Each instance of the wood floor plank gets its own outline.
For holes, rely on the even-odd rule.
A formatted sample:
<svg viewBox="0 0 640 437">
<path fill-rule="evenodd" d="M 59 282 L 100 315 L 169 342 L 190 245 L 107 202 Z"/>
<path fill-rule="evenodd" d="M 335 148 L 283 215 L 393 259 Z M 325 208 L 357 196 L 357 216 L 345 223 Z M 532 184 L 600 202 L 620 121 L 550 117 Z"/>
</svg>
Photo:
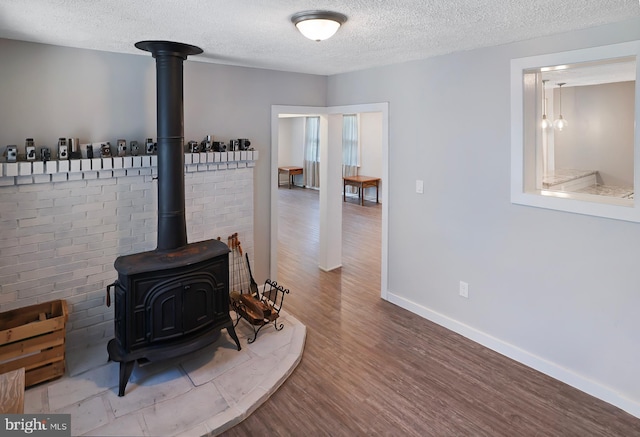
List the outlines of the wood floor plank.
<svg viewBox="0 0 640 437">
<path fill-rule="evenodd" d="M 640 419 L 486 348 L 455 333 L 380 299 L 380 258 L 381 206 L 370 202 L 361 207 L 355 199 L 343 203 L 343 268 L 325 273 L 318 268 L 318 194 L 314 190 L 281 188 L 279 193 L 278 282 L 291 289 L 283 308 L 307 326 L 307 339 L 303 359 L 295 371 L 272 397 L 248 418 L 224 434 L 228 436 L 348 436 L 371 435 L 407 436 L 640 436 Z"/>
</svg>

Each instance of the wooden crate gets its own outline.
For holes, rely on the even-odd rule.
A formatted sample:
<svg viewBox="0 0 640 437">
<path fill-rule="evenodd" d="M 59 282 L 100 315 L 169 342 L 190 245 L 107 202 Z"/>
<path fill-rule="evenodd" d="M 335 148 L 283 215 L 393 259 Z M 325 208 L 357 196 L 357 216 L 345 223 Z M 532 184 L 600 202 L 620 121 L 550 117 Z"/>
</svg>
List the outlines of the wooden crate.
<svg viewBox="0 0 640 437">
<path fill-rule="evenodd" d="M 21 368 L 25 368 L 25 386 L 27 387 L 62 376 L 65 371 L 65 330 L 68 313 L 66 301 L 62 300 L 57 300 L 0 313 L 0 374 Z"/>
</svg>

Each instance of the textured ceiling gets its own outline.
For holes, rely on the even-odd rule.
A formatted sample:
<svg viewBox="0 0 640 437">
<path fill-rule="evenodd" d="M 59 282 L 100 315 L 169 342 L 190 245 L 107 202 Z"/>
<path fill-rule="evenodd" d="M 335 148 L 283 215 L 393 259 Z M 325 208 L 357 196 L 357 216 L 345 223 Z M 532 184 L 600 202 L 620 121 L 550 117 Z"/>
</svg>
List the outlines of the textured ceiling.
<svg viewBox="0 0 640 437">
<path fill-rule="evenodd" d="M 149 56 L 134 47 L 134 42 L 151 39 L 171 40 L 196 45 L 204 49 L 204 54 L 190 59 L 197 61 L 327 75 L 391 64 L 459 51 L 496 45 L 605 24 L 619 22 L 640 15 L 638 0 L 387 0 L 142 0 L 1 0 L 0 5 L 0 37 L 65 46 Z M 347 15 L 348 20 L 333 38 L 322 42 L 313 42 L 303 37 L 290 22 L 290 16 L 296 12 L 313 9 L 333 10 Z"/>
</svg>

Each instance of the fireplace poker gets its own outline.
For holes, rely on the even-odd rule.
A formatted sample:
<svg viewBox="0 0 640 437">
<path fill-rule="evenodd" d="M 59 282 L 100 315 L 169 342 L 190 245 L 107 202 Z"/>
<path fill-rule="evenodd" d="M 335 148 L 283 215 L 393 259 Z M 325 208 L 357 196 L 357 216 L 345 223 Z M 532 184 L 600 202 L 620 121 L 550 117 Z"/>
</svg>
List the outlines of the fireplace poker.
<svg viewBox="0 0 640 437">
<path fill-rule="evenodd" d="M 249 260 L 248 253 L 245 253 L 246 260 L 246 264 L 248 269 L 250 281 L 250 288 L 251 294 L 255 295 L 256 298 L 259 297 L 258 287 L 252 275 L 250 264 Z"/>
</svg>

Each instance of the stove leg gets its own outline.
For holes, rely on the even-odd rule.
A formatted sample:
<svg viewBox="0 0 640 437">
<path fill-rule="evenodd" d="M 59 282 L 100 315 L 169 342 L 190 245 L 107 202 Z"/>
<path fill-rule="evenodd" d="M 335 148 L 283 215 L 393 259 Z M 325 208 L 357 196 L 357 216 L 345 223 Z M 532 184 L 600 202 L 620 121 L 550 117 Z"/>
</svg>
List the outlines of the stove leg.
<svg viewBox="0 0 640 437">
<path fill-rule="evenodd" d="M 120 362 L 120 372 L 119 389 L 118 396 L 120 397 L 124 396 L 125 388 L 132 373 L 136 361 L 128 361 L 126 362 Z"/>
<path fill-rule="evenodd" d="M 240 351 L 241 349 L 240 343 L 234 328 L 233 324 L 230 325 L 226 327 L 228 333 L 232 338 L 235 342 L 237 346 L 237 350 Z"/>
</svg>

